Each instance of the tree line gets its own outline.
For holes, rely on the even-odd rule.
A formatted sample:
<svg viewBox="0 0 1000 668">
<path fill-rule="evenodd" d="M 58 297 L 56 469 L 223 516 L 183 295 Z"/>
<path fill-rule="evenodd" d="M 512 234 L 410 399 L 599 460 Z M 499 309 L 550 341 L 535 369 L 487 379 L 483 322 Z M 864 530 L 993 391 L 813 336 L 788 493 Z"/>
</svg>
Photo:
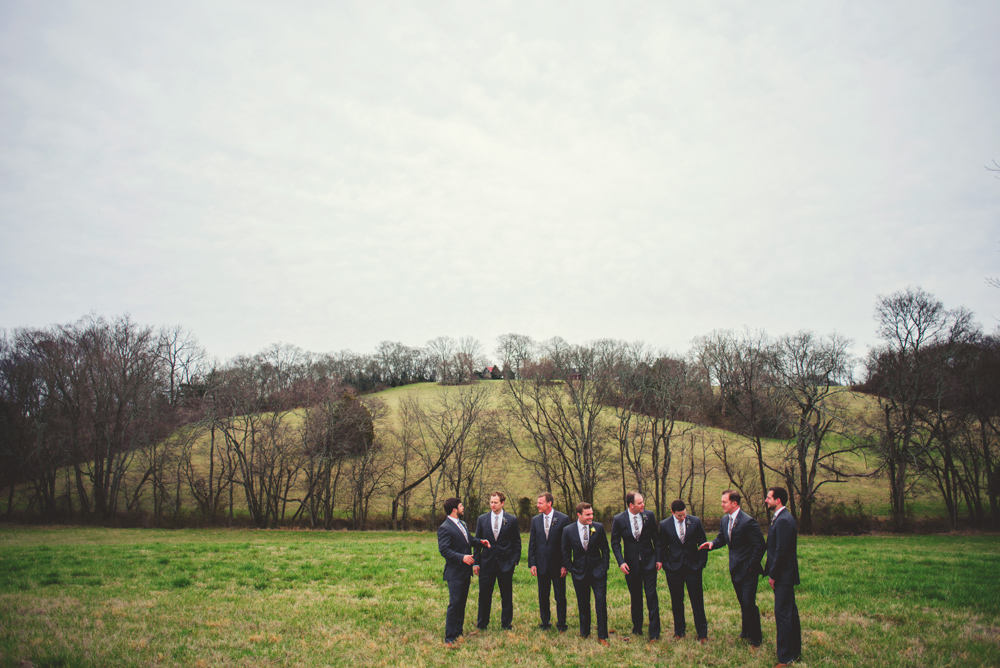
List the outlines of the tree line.
<svg viewBox="0 0 1000 668">
<path fill-rule="evenodd" d="M 104 522 L 141 514 L 156 521 L 250 522 L 256 526 L 368 527 L 376 514 L 400 528 L 437 515 L 440 500 L 457 495 L 474 514 L 492 489 L 508 486 L 515 461 L 533 478 L 518 483 L 569 500 L 593 502 L 598 490 L 640 489 L 662 517 L 675 497 L 704 510 L 708 475 L 721 476 L 748 501 L 747 511 L 764 516 L 757 503 L 775 483 L 790 490 L 789 508 L 809 533 L 824 489 L 862 475 L 884 481 L 894 528 L 906 529 L 913 495 L 931 489 L 943 500 L 950 524 L 997 527 L 1000 484 L 1000 339 L 979 327 L 964 309 L 950 310 L 920 288 L 879 297 L 874 312 L 879 341 L 862 360 L 852 357 L 850 340 L 804 331 L 775 338 L 761 331 L 718 331 L 696 338 L 685 356 L 656 351 L 643 342 L 604 340 L 574 345 L 558 337 L 540 342 L 518 333 L 499 336 L 494 353 L 500 386 L 474 382 L 491 363 L 478 340 L 439 337 L 419 348 L 383 341 L 372 354 L 338 353 L 317 355 L 283 343 L 223 362 L 210 359 L 193 334 L 179 327 L 155 329 L 129 319 L 89 316 L 70 324 L 2 333 L 0 345 L 0 482 L 7 493 L 6 513 L 49 521 L 83 518 Z M 429 380 L 456 386 L 437 392 L 410 393 L 393 406 L 376 393 L 380 389 Z M 694 424 L 721 428 L 712 439 Z"/>
</svg>

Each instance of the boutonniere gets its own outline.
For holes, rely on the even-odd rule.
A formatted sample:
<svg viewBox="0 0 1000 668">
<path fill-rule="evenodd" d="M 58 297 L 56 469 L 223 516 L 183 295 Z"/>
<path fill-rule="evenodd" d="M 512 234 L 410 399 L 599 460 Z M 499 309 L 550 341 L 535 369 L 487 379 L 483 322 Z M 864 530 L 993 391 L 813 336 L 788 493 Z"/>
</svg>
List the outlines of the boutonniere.
<svg viewBox="0 0 1000 668">
<path fill-rule="evenodd" d="M 596 532 L 596 529 L 591 525 L 589 529 L 589 532 L 592 534 Z"/>
</svg>

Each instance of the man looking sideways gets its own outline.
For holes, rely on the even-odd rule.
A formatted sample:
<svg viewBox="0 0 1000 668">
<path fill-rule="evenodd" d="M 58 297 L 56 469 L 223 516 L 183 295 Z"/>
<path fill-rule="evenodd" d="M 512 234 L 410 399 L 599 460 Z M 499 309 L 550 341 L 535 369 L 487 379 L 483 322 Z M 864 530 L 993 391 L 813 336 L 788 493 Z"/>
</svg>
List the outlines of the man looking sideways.
<svg viewBox="0 0 1000 668">
<path fill-rule="evenodd" d="M 490 548 L 489 540 L 472 537 L 461 517 L 464 512 L 464 505 L 455 497 L 444 500 L 444 510 L 447 517 L 439 527 L 437 534 L 440 554 L 446 559 L 443 578 L 448 584 L 449 592 L 449 603 L 446 615 L 445 648 L 452 649 L 463 635 L 465 611 L 474 560 L 472 553 L 472 545 Z"/>
<path fill-rule="evenodd" d="M 801 630 L 799 616 L 795 601 L 794 586 L 800 583 L 797 559 L 797 525 L 793 516 L 787 509 L 788 493 L 783 487 L 771 487 L 764 501 L 773 514 L 767 540 L 767 558 L 763 572 L 768 578 L 768 583 L 774 592 L 775 602 L 774 606 L 778 667 L 784 667 L 798 659 L 801 653 Z"/>
<path fill-rule="evenodd" d="M 740 508 L 741 496 L 731 489 L 722 493 L 721 502 L 724 515 L 720 523 L 719 535 L 712 542 L 705 542 L 698 548 L 710 550 L 725 546 L 729 548 L 729 568 L 731 580 L 741 609 L 741 629 L 740 638 L 747 640 L 753 650 L 759 649 L 762 639 L 760 615 L 756 600 L 758 578 L 761 573 L 760 560 L 765 550 L 765 542 L 757 522 Z"/>
</svg>

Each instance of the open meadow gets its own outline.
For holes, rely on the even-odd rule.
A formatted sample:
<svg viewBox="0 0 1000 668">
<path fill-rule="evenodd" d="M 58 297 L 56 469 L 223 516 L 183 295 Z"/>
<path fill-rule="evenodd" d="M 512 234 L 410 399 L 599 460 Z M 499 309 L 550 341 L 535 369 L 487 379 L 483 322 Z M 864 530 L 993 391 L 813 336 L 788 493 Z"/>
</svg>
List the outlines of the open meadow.
<svg viewBox="0 0 1000 668">
<path fill-rule="evenodd" d="M 569 586 L 569 633 L 538 632 L 536 589 L 524 556 L 515 576 L 515 631 L 500 632 L 496 614 L 488 631 L 447 652 L 442 646 L 447 590 L 441 578 L 443 563 L 432 533 L 219 530 L 143 530 L 92 528 L 28 528 L 0 527 L 0 667 L 220 666 L 606 666 L 771 666 L 775 664 L 773 598 L 763 581 L 757 599 L 763 615 L 764 645 L 755 655 L 736 642 L 740 613 L 727 575 L 725 551 L 710 554 L 705 583 L 710 643 L 703 647 L 694 640 L 623 643 L 615 632 L 608 650 L 576 636 L 576 600 Z M 955 534 L 926 536 L 799 537 L 802 585 L 796 589 L 803 630 L 803 666 L 1000 666 L 1000 536 Z M 614 571 L 609 578 L 609 626 L 619 631 L 629 629 L 628 593 L 622 576 Z M 670 638 L 669 595 L 661 578 L 660 605 L 665 638 Z M 473 578 L 465 632 L 474 627 L 477 579 Z"/>
</svg>

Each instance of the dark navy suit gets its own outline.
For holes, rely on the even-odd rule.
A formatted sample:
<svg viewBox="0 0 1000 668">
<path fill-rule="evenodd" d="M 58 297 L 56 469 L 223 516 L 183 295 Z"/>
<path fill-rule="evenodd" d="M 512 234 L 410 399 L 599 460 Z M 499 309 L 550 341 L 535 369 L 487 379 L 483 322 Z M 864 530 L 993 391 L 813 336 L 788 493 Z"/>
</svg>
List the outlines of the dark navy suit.
<svg viewBox="0 0 1000 668">
<path fill-rule="evenodd" d="M 707 637 L 707 621 L 704 604 L 702 573 L 707 560 L 707 552 L 697 548 L 708 539 L 698 516 L 686 515 L 684 526 L 684 542 L 682 543 L 678 534 L 675 520 L 672 515 L 660 522 L 660 557 L 666 577 L 671 598 L 674 627 L 674 635 L 683 637 L 686 633 L 686 623 L 684 609 L 684 590 L 686 585 L 691 604 L 698 639 Z"/>
<path fill-rule="evenodd" d="M 446 623 L 445 642 L 453 642 L 463 634 L 466 605 L 472 572 L 472 566 L 463 562 L 464 556 L 472 554 L 472 545 L 481 546 L 480 540 L 470 535 L 467 526 L 462 522 L 466 534 L 449 518 L 440 525 L 437 533 L 439 552 L 445 559 L 443 578 L 449 585 L 449 603 L 446 615 Z"/>
<path fill-rule="evenodd" d="M 516 516 L 503 511 L 499 534 L 495 537 L 492 524 L 494 513 L 488 511 L 477 519 L 476 535 L 489 541 L 492 547 L 488 550 L 478 546 L 474 549 L 475 565 L 479 566 L 479 590 L 477 624 L 478 629 L 487 629 L 491 613 L 493 588 L 495 584 L 499 587 L 502 608 L 501 615 L 501 629 L 512 629 L 513 609 L 512 589 L 514 570 L 521 558 L 521 537 Z"/>
<path fill-rule="evenodd" d="M 747 639 L 752 646 L 759 646 L 762 641 L 762 635 L 759 609 L 756 603 L 758 580 L 761 573 L 760 560 L 765 550 L 765 542 L 756 520 L 740 509 L 731 534 L 731 538 L 729 534 L 730 516 L 726 515 L 721 519 L 719 535 L 712 541 L 712 550 L 725 545 L 729 548 L 729 567 L 731 580 L 741 609 L 741 638 Z"/>
<path fill-rule="evenodd" d="M 798 659 L 801 653 L 801 630 L 799 616 L 795 600 L 794 587 L 800 583 L 797 556 L 797 525 L 788 508 L 783 508 L 774 518 L 769 529 L 767 543 L 767 559 L 764 569 L 765 575 L 774 580 L 774 593 L 775 599 L 774 610 L 777 634 L 776 642 L 778 663 L 789 663 Z"/>
<path fill-rule="evenodd" d="M 579 522 L 574 522 L 564 527 L 562 539 L 563 564 L 572 576 L 577 598 L 580 622 L 580 636 L 585 637 L 590 636 L 591 626 L 590 596 L 593 590 L 598 631 L 598 638 L 608 640 L 607 610 L 607 576 L 610 560 L 610 554 L 606 533 L 601 523 L 593 522 L 588 528 L 590 537 L 587 548 L 584 548 L 580 537 Z"/>
<path fill-rule="evenodd" d="M 550 599 L 550 588 L 554 593 L 557 617 L 557 628 L 561 631 L 566 631 L 566 579 L 560 575 L 563 566 L 561 538 L 564 527 L 569 524 L 568 516 L 553 509 L 548 538 L 546 537 L 544 525 L 545 516 L 540 513 L 532 518 L 529 536 L 528 557 L 528 566 L 536 568 L 541 628 L 549 628 L 551 624 Z"/>
<path fill-rule="evenodd" d="M 658 603 L 656 563 L 659 559 L 659 528 L 653 512 L 646 510 L 641 513 L 639 538 L 635 537 L 630 514 L 627 510 L 616 515 L 612 523 L 611 546 L 619 567 L 624 563 L 628 565 L 629 573 L 625 576 L 630 595 L 631 603 L 632 635 L 641 635 L 643 624 L 643 595 L 645 594 L 649 615 L 649 640 L 659 639 L 660 633 L 660 624 Z"/>
</svg>

